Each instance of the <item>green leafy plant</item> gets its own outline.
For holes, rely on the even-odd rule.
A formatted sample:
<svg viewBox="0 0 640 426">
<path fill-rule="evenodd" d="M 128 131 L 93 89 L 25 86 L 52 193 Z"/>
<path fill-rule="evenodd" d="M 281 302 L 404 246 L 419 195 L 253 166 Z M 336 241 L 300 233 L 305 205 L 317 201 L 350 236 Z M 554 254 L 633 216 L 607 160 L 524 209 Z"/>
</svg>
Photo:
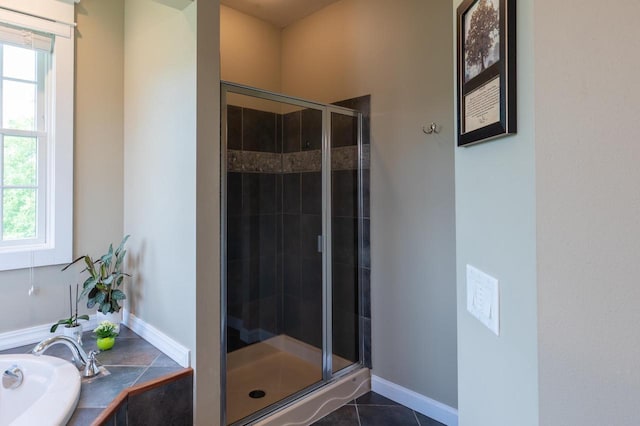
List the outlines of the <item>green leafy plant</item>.
<svg viewBox="0 0 640 426">
<path fill-rule="evenodd" d="M 85 314 L 83 315 L 78 315 L 78 303 L 79 299 L 78 294 L 78 286 L 77 284 L 76 289 L 75 313 L 73 312 L 72 293 L 71 284 L 69 287 L 70 314 L 70 318 L 61 319 L 50 328 L 50 332 L 53 333 L 57 330 L 58 326 L 63 325 L 68 328 L 75 327 L 79 325 L 78 320 L 89 320 L 89 316 Z"/>
<path fill-rule="evenodd" d="M 116 325 L 109 321 L 102 321 L 94 330 L 94 332 L 99 339 L 108 338 L 115 338 L 118 334 L 116 330 Z"/>
<path fill-rule="evenodd" d="M 113 312 L 117 312 L 121 309 L 120 302 L 126 299 L 126 295 L 120 289 L 125 277 L 131 276 L 121 270 L 126 253 L 124 246 L 130 235 L 126 235 L 123 239 L 115 252 L 111 243 L 107 253 L 95 260 L 90 255 L 85 255 L 78 258 L 63 268 L 63 271 L 83 259 L 86 266 L 82 272 L 88 272 L 89 276 L 83 284 L 82 296 L 87 296 L 87 307 L 92 308 L 97 305 L 99 311 L 105 314 Z"/>
</svg>

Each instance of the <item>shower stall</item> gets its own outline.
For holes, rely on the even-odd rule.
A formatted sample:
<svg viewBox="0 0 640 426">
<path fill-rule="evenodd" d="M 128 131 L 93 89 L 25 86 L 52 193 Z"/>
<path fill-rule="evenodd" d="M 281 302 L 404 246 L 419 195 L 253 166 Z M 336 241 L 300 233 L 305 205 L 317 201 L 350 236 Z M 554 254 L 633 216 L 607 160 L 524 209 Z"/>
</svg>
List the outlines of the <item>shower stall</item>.
<svg viewBox="0 0 640 426">
<path fill-rule="evenodd" d="M 346 100 L 330 105 L 302 100 L 231 83 L 222 83 L 222 225 L 223 239 L 222 374 L 224 387 L 223 424 L 247 424 L 267 415 L 360 368 L 370 366 L 369 261 L 369 163 L 368 96 Z"/>
</svg>

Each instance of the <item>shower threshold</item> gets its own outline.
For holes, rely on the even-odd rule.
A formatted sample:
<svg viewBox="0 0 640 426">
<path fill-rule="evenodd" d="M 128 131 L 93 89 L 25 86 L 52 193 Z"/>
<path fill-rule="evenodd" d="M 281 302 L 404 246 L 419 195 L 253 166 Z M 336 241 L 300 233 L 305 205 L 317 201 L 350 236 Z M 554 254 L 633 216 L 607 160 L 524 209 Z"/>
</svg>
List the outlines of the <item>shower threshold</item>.
<svg viewBox="0 0 640 426">
<path fill-rule="evenodd" d="M 322 350 L 286 335 L 280 335 L 227 354 L 227 422 L 234 423 L 294 394 L 301 389 L 307 388 L 322 381 Z M 354 364 L 353 362 L 334 355 L 333 364 L 337 371 Z M 254 424 L 263 424 L 262 421 Z"/>
<path fill-rule="evenodd" d="M 276 412 L 253 423 L 254 426 L 304 426 L 309 425 L 357 398 L 365 394 L 371 390 L 370 369 L 360 366 L 355 366 L 356 368 L 322 387 L 306 395 L 290 405 Z"/>
</svg>

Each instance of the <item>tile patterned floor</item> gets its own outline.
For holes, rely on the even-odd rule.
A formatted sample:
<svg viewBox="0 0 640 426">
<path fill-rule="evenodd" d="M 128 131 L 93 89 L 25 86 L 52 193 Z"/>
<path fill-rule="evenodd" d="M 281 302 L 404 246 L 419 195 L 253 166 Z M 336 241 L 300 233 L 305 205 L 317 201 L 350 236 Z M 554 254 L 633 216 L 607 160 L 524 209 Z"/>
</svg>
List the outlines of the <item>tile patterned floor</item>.
<svg viewBox="0 0 640 426">
<path fill-rule="evenodd" d="M 120 332 L 113 349 L 99 353 L 96 357 L 99 363 L 107 368 L 110 375 L 87 381 L 82 382 L 80 398 L 75 412 L 67 426 L 82 426 L 89 425 L 118 394 L 126 387 L 137 385 L 182 369 L 178 364 L 139 336 L 122 325 Z M 46 355 L 56 356 L 61 358 L 70 359 L 71 355 L 68 349 L 62 345 L 55 345 L 45 352 Z M 83 335 L 84 348 L 87 353 L 91 350 L 96 350 L 95 337 L 91 331 L 87 331 Z M 34 346 L 33 344 L 0 352 L 0 354 L 23 353 L 29 353 Z"/>
<path fill-rule="evenodd" d="M 122 326 L 121 332 L 114 349 L 98 354 L 97 358 L 102 365 L 106 366 L 111 374 L 90 383 L 83 383 L 78 407 L 68 426 L 80 426 L 89 425 L 124 387 L 139 384 L 181 369 L 179 365 L 134 333 Z M 444 426 L 443 424 L 425 416 L 373 392 L 370 392 L 342 407 L 318 421 L 313 425 L 326 426 Z M 51 348 L 46 354 L 65 358 L 69 358 L 68 349 L 60 345 Z M 95 348 L 95 339 L 90 332 L 86 332 L 83 338 L 86 352 Z M 2 354 L 31 352 L 33 344 L 0 352 Z"/>
<path fill-rule="evenodd" d="M 319 426 L 444 426 L 443 424 L 373 392 L 370 392 L 331 413 L 313 424 Z"/>
</svg>

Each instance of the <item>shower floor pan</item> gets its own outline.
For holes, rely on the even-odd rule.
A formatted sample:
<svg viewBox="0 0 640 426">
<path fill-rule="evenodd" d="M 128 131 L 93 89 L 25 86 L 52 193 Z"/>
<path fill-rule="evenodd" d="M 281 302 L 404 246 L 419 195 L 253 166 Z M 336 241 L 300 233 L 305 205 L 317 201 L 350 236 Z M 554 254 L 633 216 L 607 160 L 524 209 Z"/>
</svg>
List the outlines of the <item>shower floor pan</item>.
<svg viewBox="0 0 640 426">
<path fill-rule="evenodd" d="M 322 377 L 321 360 L 322 354 L 320 349 L 285 335 L 280 335 L 227 354 L 227 423 L 233 423 L 247 416 L 271 405 L 297 392 L 321 381 Z M 338 371 L 352 364 L 352 362 L 334 355 L 333 360 L 334 370 Z"/>
</svg>

